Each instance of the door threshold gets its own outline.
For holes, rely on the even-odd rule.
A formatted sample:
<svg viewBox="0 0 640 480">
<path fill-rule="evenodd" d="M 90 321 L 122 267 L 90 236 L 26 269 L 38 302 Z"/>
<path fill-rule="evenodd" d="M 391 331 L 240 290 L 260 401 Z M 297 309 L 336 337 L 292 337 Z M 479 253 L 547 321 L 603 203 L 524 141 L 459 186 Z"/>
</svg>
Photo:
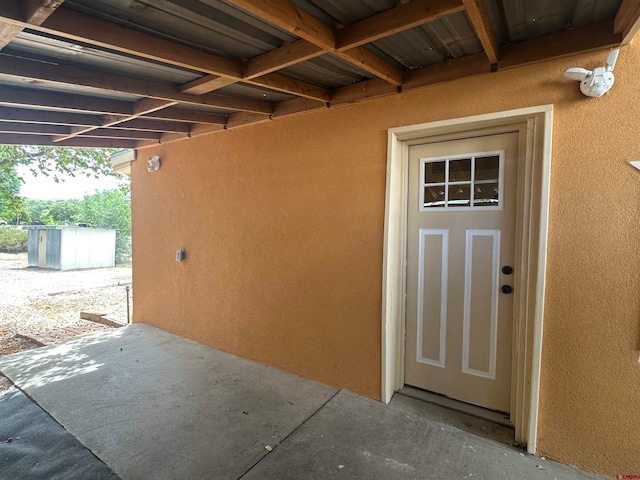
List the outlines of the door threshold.
<svg viewBox="0 0 640 480">
<path fill-rule="evenodd" d="M 397 392 L 402 395 L 424 401 L 450 409 L 487 420 L 497 424 L 512 428 L 514 427 L 510 421 L 508 413 L 491 410 L 428 391 L 406 385 Z"/>
</svg>

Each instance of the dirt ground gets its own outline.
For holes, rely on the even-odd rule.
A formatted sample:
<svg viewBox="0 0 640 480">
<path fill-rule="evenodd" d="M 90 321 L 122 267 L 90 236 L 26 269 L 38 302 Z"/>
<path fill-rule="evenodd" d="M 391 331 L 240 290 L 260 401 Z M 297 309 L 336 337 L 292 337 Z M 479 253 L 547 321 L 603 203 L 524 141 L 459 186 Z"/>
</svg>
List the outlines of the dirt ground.
<svg viewBox="0 0 640 480">
<path fill-rule="evenodd" d="M 0 253 L 0 355 L 13 353 L 38 347 L 34 343 L 14 336 L 18 332 L 36 332 L 43 329 L 67 325 L 78 320 L 81 311 L 85 311 L 105 314 L 123 323 L 127 322 L 126 295 L 126 286 L 131 286 L 131 267 L 121 267 L 68 271 L 64 272 L 27 267 L 27 254 L 14 254 Z M 131 314 L 133 306 L 131 301 Z"/>
</svg>

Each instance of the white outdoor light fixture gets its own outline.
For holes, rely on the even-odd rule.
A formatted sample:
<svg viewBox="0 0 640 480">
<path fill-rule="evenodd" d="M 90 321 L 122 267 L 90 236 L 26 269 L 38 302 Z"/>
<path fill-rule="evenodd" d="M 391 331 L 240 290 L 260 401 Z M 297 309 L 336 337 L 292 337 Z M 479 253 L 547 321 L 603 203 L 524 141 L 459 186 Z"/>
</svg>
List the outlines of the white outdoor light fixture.
<svg viewBox="0 0 640 480">
<path fill-rule="evenodd" d="M 156 155 L 152 157 L 148 157 L 147 159 L 148 165 L 149 163 L 148 170 L 150 172 L 154 172 L 160 169 L 160 156 Z"/>
<path fill-rule="evenodd" d="M 629 162 L 632 166 L 639 170 L 640 170 L 640 160 L 634 160 Z"/>
<path fill-rule="evenodd" d="M 580 89 L 583 94 L 590 97 L 600 97 L 610 90 L 614 83 L 615 79 L 613 71 L 618 55 L 620 49 L 614 49 L 609 54 L 605 67 L 598 67 L 593 70 L 589 70 L 582 68 L 568 68 L 563 75 L 567 78 L 580 81 Z"/>
</svg>

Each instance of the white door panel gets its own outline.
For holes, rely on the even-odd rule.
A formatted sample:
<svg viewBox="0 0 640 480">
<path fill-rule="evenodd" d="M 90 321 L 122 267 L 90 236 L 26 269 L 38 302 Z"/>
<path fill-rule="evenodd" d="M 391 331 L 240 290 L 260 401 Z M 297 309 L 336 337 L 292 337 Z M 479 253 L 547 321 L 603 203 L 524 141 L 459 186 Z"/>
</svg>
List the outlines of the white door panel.
<svg viewBox="0 0 640 480">
<path fill-rule="evenodd" d="M 488 408 L 508 412 L 510 408 L 513 305 L 513 294 L 502 292 L 501 286 L 512 287 L 514 274 L 503 273 L 502 267 L 512 267 L 514 259 L 518 133 L 508 133 L 466 139 L 410 146 L 409 171 L 406 340 L 405 383 Z"/>
</svg>

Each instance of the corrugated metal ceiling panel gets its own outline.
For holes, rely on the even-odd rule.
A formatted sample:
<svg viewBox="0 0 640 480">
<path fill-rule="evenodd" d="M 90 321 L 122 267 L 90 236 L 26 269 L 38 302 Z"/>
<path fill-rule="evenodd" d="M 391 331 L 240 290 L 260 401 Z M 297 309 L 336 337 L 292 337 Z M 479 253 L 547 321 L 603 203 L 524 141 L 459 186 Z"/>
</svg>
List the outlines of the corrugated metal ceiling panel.
<svg viewBox="0 0 640 480">
<path fill-rule="evenodd" d="M 395 35 L 381 39 L 372 44 L 377 47 L 388 55 L 396 59 L 407 69 L 413 69 L 426 65 L 441 62 L 448 58 L 455 58 L 483 51 L 482 47 L 466 14 L 461 12 Z"/>
<path fill-rule="evenodd" d="M 238 83 L 216 90 L 215 93 L 236 97 L 239 97 L 272 102 L 277 102 L 284 101 L 289 99 L 296 98 L 295 96 L 251 85 Z"/>
<path fill-rule="evenodd" d="M 503 0 L 504 12 L 509 31 L 511 42 L 517 42 L 579 26 L 613 19 L 622 0 Z"/>
<path fill-rule="evenodd" d="M 402 3 L 407 3 L 407 0 L 365 0 L 355 1 L 333 0 L 292 0 L 290 1 L 334 28 L 339 28 L 350 24 L 378 13 L 392 8 Z"/>
<path fill-rule="evenodd" d="M 344 86 L 355 82 L 372 78 L 371 74 L 339 58 L 332 55 L 323 55 L 323 56 L 283 69 L 278 72 L 290 77 L 308 82 L 317 85 L 330 88 Z"/>
<path fill-rule="evenodd" d="M 118 100 L 134 102 L 139 100 L 143 97 L 95 89 L 79 86 L 69 86 L 48 82 L 20 80 L 13 77 L 5 77 L 0 75 L 0 85 L 3 86 L 26 88 L 33 90 L 37 90 L 54 93 L 64 93 L 78 95 L 84 95 L 104 99 Z"/>
<path fill-rule="evenodd" d="M 135 57 L 69 41 L 64 39 L 23 31 L 17 36 L 12 41 L 3 51 L 18 56 L 23 56 L 29 58 L 37 58 L 48 61 L 116 74 L 169 84 L 183 84 L 198 78 L 202 74 Z"/>
<path fill-rule="evenodd" d="M 240 59 L 248 59 L 296 39 L 296 37 L 249 14 L 218 0 L 208 0 L 204 2 L 194 0 L 67 0 L 64 7 L 69 7 L 94 16 L 99 16 L 111 22 L 121 24 L 211 52 L 224 57 Z"/>
</svg>

